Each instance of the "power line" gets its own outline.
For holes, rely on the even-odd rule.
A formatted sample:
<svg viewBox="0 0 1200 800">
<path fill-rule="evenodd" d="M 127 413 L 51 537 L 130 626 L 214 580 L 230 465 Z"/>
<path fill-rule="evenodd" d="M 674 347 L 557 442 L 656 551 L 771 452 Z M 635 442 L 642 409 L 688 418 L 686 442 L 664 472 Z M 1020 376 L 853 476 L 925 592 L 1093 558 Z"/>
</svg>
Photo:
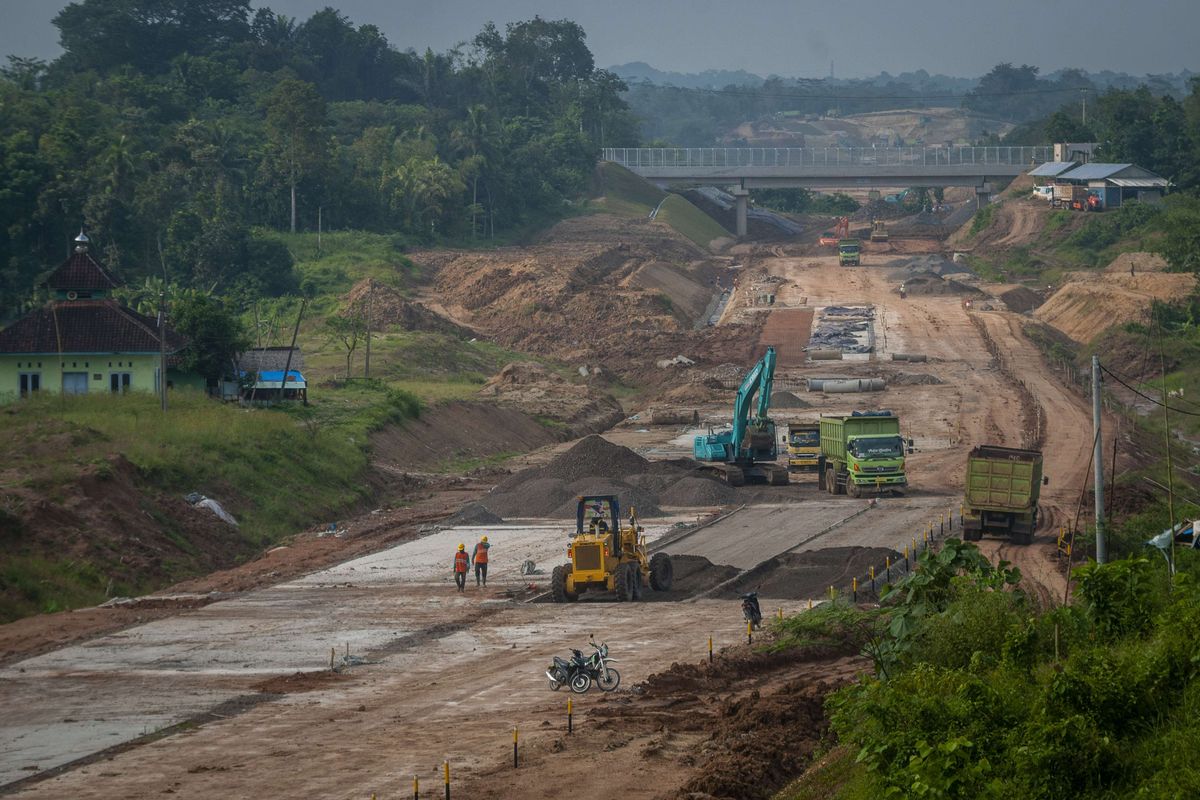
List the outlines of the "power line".
<svg viewBox="0 0 1200 800">
<path fill-rule="evenodd" d="M 1107 374 L 1123 386 L 1138 396 L 1158 406 L 1163 407 L 1172 412 L 1178 413 L 1189 416 L 1200 417 L 1200 412 L 1189 411 L 1171 406 L 1145 394 L 1132 386 L 1112 371 L 1101 364 L 1101 370 Z"/>
</svg>

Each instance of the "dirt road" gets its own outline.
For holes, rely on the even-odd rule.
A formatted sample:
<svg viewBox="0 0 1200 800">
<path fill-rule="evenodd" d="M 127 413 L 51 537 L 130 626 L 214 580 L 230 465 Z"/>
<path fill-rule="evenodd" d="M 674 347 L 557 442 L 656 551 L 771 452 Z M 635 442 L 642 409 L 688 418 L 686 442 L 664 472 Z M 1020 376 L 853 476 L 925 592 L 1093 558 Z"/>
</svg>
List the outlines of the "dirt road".
<svg viewBox="0 0 1200 800">
<path fill-rule="evenodd" d="M 471 796 L 542 797 L 567 773 L 575 797 L 654 796 L 682 785 L 706 765 L 695 754 L 708 729 L 682 729 L 690 713 L 664 711 L 627 733 L 611 728 L 612 709 L 637 706 L 629 688 L 676 662 L 701 660 L 710 633 L 720 650 L 744 639 L 738 601 L 692 597 L 683 602 L 546 604 L 521 602 L 531 581 L 544 589 L 545 574 L 529 579 L 515 569 L 527 557 L 545 568 L 562 556 L 561 522 L 487 528 L 497 546 L 492 587 L 457 595 L 448 581 L 445 564 L 457 541 L 472 541 L 481 529 L 457 529 L 406 542 L 323 571 L 9 665 L 0 670 L 0 697 L 7 714 L 0 726 L 0 784 L 52 772 L 46 779 L 9 788 L 14 796 L 96 798 L 311 796 L 355 798 L 409 794 L 413 775 L 422 777 L 423 793 L 440 784 L 439 765 L 447 758 Z M 1047 454 L 1046 522 L 1033 548 L 985 540 L 984 548 L 1019 565 L 1033 590 L 1045 597 L 1061 596 L 1063 580 L 1050 553 L 1051 529 L 1072 506 L 1086 471 L 1090 426 L 1083 401 L 1060 387 L 1012 315 L 995 312 L 970 317 L 955 297 L 912 296 L 901 301 L 880 255 L 868 256 L 862 268 L 840 268 L 831 257 L 773 256 L 759 262 L 781 279 L 778 306 L 874 305 L 877 356 L 783 368 L 780 384 L 813 375 L 884 376 L 890 389 L 878 395 L 826 395 L 797 390 L 809 407 L 778 411 L 780 421 L 861 408 L 893 408 L 919 450 L 908 458 L 909 495 L 869 503 L 822 495 L 807 477 L 773 495 L 770 486 L 738 494 L 749 507 L 667 547 L 678 556 L 703 556 L 737 574 L 781 553 L 804 554 L 830 548 L 902 548 L 929 521 L 958 502 L 966 453 L 977 442 L 1018 445 L 1041 433 Z M 566 696 L 549 692 L 542 671 L 550 656 L 582 645 L 589 631 L 610 642 L 624 678 L 618 695 L 577 697 L 576 725 L 598 738 L 604 752 L 579 758 L 579 740 L 562 741 Z M 611 436 L 644 452 L 686 452 L 693 430 L 627 427 Z M 281 682 L 278 676 L 319 670 L 347 646 L 366 662 L 338 678 L 312 674 Z M 787 673 L 790 681 L 850 675 L 863 664 L 851 660 Z M 507 771 L 513 726 L 519 726 L 530 761 L 519 782 Z M 782 686 L 778 677 L 715 688 L 731 694 Z M 695 522 L 695 514 L 653 522 L 650 539 L 667 533 L 675 521 Z M 730 411 L 726 402 L 701 409 L 707 422 L 723 421 Z M 892 362 L 897 352 L 925 354 L 925 363 Z M 807 607 L 807 599 L 772 601 L 790 612 Z M 696 703 L 694 691 L 669 703 Z"/>
</svg>

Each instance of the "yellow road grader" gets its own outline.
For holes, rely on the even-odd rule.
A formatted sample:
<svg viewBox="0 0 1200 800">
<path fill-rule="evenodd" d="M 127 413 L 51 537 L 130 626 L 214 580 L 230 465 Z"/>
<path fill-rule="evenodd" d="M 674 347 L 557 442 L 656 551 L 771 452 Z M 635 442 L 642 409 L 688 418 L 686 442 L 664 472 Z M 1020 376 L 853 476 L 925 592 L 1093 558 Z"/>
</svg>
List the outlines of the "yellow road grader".
<svg viewBox="0 0 1200 800">
<path fill-rule="evenodd" d="M 648 554 L 642 529 L 632 509 L 627 522 L 622 524 L 618 498 L 612 495 L 578 497 L 575 530 L 566 550 L 571 563 L 554 567 L 551 579 L 551 594 L 555 602 L 574 602 L 584 591 L 613 591 L 621 602 L 640 600 L 643 585 L 647 584 L 656 591 L 665 592 L 670 590 L 673 580 L 673 564 L 666 553 Z"/>
</svg>

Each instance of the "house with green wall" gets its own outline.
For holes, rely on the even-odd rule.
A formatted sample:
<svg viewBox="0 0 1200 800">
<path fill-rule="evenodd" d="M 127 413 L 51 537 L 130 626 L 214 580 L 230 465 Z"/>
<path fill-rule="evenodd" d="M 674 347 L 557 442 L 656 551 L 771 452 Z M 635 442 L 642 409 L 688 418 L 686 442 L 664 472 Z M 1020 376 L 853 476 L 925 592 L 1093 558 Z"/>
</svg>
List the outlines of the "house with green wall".
<svg viewBox="0 0 1200 800">
<path fill-rule="evenodd" d="M 162 356 L 161 349 L 165 346 L 168 367 L 166 377 L 168 389 L 187 385 L 202 389 L 205 382 L 197 376 L 177 372 L 170 367 L 188 341 L 166 325 L 161 342 L 158 321 L 120 304 L 111 293 L 121 284 L 89 254 L 87 235 L 80 233 L 71 256 L 50 275 L 46 282 L 52 299 L 0 331 L 0 404 L 41 392 L 75 395 L 94 393 L 156 392 L 160 390 Z"/>
</svg>

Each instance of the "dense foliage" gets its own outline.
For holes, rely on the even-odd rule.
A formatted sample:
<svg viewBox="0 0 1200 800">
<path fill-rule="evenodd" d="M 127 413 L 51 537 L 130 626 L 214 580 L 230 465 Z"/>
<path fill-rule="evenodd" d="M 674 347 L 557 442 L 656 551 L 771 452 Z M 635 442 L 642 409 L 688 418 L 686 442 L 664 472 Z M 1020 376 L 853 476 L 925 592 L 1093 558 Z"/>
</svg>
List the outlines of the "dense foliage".
<svg viewBox="0 0 1200 800">
<path fill-rule="evenodd" d="M 81 0 L 65 7 L 55 19 L 65 53 L 52 63 L 12 57 L 0 74 L 0 177 L 0 318 L 12 315 L 40 276 L 59 261 L 82 223 L 107 259 L 128 280 L 155 274 L 210 292 L 247 291 L 274 294 L 295 288 L 287 250 L 255 229 L 355 228 L 399 233 L 411 239 L 491 235 L 561 211 L 563 202 L 587 185 L 598 144 L 635 144 L 632 120 L 619 94 L 624 87 L 612 74 L 596 69 L 582 29 L 573 22 L 536 19 L 497 28 L 489 23 L 470 44 L 446 53 L 398 51 L 374 25 L 357 25 L 329 7 L 301 22 L 242 0 Z"/>
<path fill-rule="evenodd" d="M 949 798 L 1165 798 L 1197 796 L 1200 774 L 1185 745 L 1200 733 L 1197 644 L 1200 639 L 1200 587 L 1193 576 L 1200 563 L 1190 551 L 1178 550 L 1180 572 L 1169 585 L 1163 559 L 1135 557 L 1076 570 L 1076 596 L 1070 605 L 1044 610 L 1019 591 L 1005 590 L 1017 577 L 1003 566 L 991 568 L 973 546 L 950 539 L 941 554 L 922 553 L 918 568 L 893 590 L 886 613 L 869 615 L 879 632 L 867 649 L 877 657 L 878 676 L 838 692 L 831 701 L 832 721 L 840 739 L 857 749 L 857 761 L 866 768 L 854 790 L 863 796 Z"/>
</svg>

